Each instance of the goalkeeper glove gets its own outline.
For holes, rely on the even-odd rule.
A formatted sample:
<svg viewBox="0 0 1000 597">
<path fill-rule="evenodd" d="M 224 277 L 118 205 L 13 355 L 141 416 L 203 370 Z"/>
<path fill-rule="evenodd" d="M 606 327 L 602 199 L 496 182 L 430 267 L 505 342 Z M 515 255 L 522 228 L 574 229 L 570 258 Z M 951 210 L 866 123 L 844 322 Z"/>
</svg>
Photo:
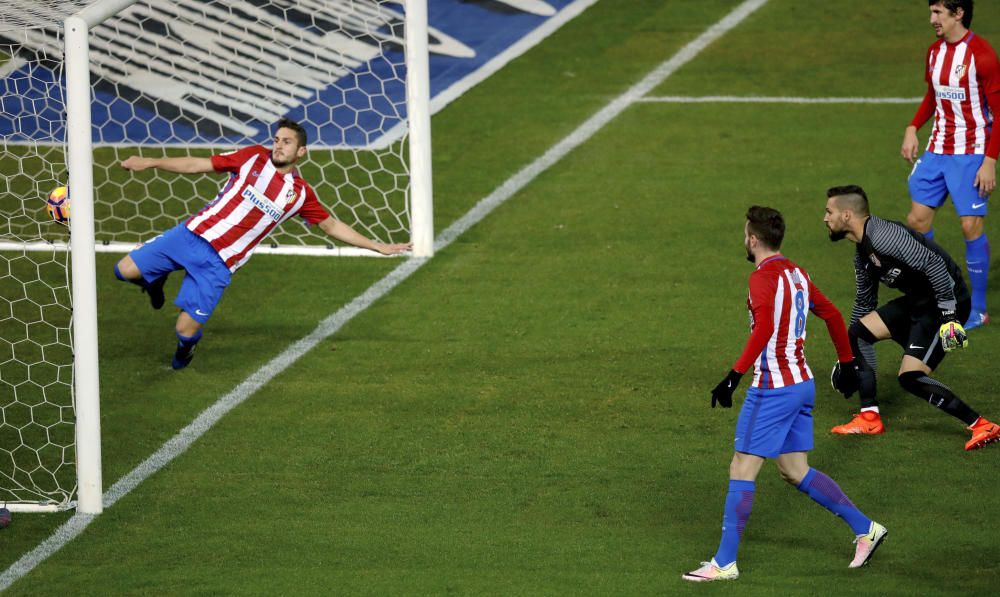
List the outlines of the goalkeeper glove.
<svg viewBox="0 0 1000 597">
<path fill-rule="evenodd" d="M 711 405 L 714 409 L 717 403 L 724 408 L 732 408 L 732 396 L 743 375 L 733 370 L 731 370 L 727 375 L 712 391 L 712 398 Z"/>
<path fill-rule="evenodd" d="M 959 322 L 953 320 L 943 323 L 939 330 L 939 334 L 943 348 L 947 353 L 957 348 L 965 348 L 968 344 L 968 337 L 963 327 Z"/>
<path fill-rule="evenodd" d="M 843 394 L 845 399 L 849 398 L 859 389 L 860 383 L 860 366 L 856 358 L 851 361 L 846 363 L 836 363 L 831 373 L 831 384 L 835 390 Z"/>
</svg>

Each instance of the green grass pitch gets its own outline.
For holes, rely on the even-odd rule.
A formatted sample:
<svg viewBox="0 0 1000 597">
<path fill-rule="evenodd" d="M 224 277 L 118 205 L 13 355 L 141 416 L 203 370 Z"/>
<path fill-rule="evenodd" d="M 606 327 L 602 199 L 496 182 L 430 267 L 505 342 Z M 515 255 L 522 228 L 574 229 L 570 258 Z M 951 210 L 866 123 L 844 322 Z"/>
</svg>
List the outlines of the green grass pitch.
<svg viewBox="0 0 1000 597">
<path fill-rule="evenodd" d="M 822 324 L 812 317 L 807 352 L 818 381 L 814 465 L 836 479 L 861 509 L 890 528 L 889 539 L 865 570 L 848 570 L 853 538 L 845 525 L 780 480 L 772 463 L 764 467 L 739 559 L 742 576 L 735 585 L 690 587 L 679 578 L 717 547 L 736 410 L 709 409 L 709 390 L 736 360 L 748 333 L 745 300 L 750 267 L 742 257 L 743 213 L 754 202 L 778 207 L 789 221 L 785 248 L 845 313 L 853 301 L 852 245 L 829 243 L 822 221 L 826 187 L 853 182 L 867 187 L 876 215 L 904 219 L 909 203 L 898 144 L 916 105 L 635 104 L 395 289 L 229 414 L 190 450 L 108 509 L 83 534 L 8 589 L 8 594 L 471 595 L 838 594 L 935 595 L 991 593 L 1000 575 L 993 526 L 999 507 L 1000 446 L 965 454 L 967 433 L 959 423 L 897 388 L 898 348 L 880 345 L 880 389 L 888 433 L 878 438 L 840 438 L 827 433 L 858 407 L 830 391 L 824 379 L 835 356 Z M 104 476 L 109 487 L 221 396 L 397 265 L 399 261 L 258 256 L 235 276 L 191 368 L 179 373 L 169 370 L 174 312 L 152 312 L 137 290 L 113 280 L 114 255 L 98 255 Z M 740 3 L 734 0 L 603 0 L 434 117 L 435 230 L 441 230 Z M 921 61 L 932 36 L 925 2 L 772 0 L 658 87 L 651 95 L 914 97 L 922 94 Z M 1000 329 L 973 330 L 969 349 L 945 360 L 938 376 L 986 416 L 1000 417 L 997 363 Z M 0 536 L 0 571 L 45 539 L 70 515 L 20 515 Z M 972 29 L 1000 45 L 1000 7 L 980 1 Z M 965 251 L 951 205 L 939 214 L 938 239 L 960 259 Z M 990 302 L 1000 306 L 995 264 Z M 1000 240 L 995 215 L 987 231 Z"/>
</svg>

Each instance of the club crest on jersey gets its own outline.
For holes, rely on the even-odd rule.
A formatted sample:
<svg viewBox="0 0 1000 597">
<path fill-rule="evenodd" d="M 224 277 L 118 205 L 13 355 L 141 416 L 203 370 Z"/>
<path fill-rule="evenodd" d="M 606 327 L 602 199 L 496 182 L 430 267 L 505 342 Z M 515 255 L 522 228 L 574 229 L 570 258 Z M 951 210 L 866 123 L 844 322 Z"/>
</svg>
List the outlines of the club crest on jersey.
<svg viewBox="0 0 1000 597">
<path fill-rule="evenodd" d="M 881 262 L 874 253 L 869 255 L 869 258 L 872 263 L 877 267 L 881 267 Z"/>
<path fill-rule="evenodd" d="M 272 202 L 258 190 L 251 186 L 247 186 L 242 192 L 241 195 L 244 199 L 249 201 L 275 222 L 279 222 L 284 214 L 282 210 Z"/>
<path fill-rule="evenodd" d="M 960 79 L 964 77 L 966 72 L 967 68 L 965 64 L 960 64 L 955 67 L 954 71 L 954 75 Z"/>
</svg>

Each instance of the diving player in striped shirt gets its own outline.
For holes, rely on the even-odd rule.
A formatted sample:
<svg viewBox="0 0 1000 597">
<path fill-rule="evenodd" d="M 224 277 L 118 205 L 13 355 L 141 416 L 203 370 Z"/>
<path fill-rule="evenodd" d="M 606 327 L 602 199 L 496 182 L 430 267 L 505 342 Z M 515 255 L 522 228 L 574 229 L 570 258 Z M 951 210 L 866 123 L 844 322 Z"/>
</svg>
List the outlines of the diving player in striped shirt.
<svg viewBox="0 0 1000 597">
<path fill-rule="evenodd" d="M 1000 150 L 1000 135 L 992 134 L 993 118 L 1000 106 L 1000 64 L 996 53 L 987 41 L 969 30 L 973 14 L 973 0 L 929 0 L 930 20 L 938 39 L 929 47 L 924 65 L 927 88 L 924 99 L 905 131 L 901 151 L 902 157 L 915 164 L 907 181 L 912 201 L 906 224 L 933 239 L 932 225 L 935 213 L 949 194 L 959 218 L 966 244 L 966 263 L 972 291 L 970 315 L 963 321 L 966 330 L 989 323 L 986 298 L 990 261 L 989 241 L 983 227 L 989 196 L 996 186 L 996 163 Z M 917 160 L 919 143 L 916 131 L 933 116 L 933 126 L 925 152 Z"/>
<path fill-rule="evenodd" d="M 785 229 L 783 217 L 777 210 L 753 205 L 747 212 L 744 241 L 748 259 L 757 266 L 750 276 L 748 305 L 751 321 L 751 334 L 741 355 L 726 378 L 712 390 L 712 406 L 731 407 L 733 392 L 744 374 L 752 365 L 754 373 L 737 421 L 728 493 L 725 501 L 722 538 L 716 554 L 700 568 L 683 575 L 682 579 L 698 582 L 736 579 L 739 575 L 736 563 L 737 550 L 752 508 L 755 495 L 755 480 L 766 458 L 775 458 L 782 478 L 847 523 L 855 536 L 855 555 L 848 567 L 857 568 L 866 564 L 887 534 L 885 527 L 864 515 L 830 477 L 808 465 L 807 453 L 813 448 L 813 409 L 815 390 L 813 375 L 805 360 L 804 349 L 807 317 L 810 311 L 823 319 L 843 365 L 838 388 L 845 393 L 855 391 L 857 369 L 841 314 L 813 283 L 806 272 L 779 252 Z"/>
<path fill-rule="evenodd" d="M 183 269 L 186 273 L 174 304 L 181 309 L 175 325 L 178 342 L 172 362 L 173 369 L 183 369 L 193 360 L 195 347 L 202 337 L 202 330 L 230 282 L 231 275 L 248 260 L 259 243 L 279 225 L 296 215 L 317 226 L 334 239 L 387 255 L 397 254 L 410 249 L 410 243 L 386 244 L 373 241 L 331 216 L 319 202 L 311 186 L 300 177 L 295 165 L 306 153 L 306 132 L 296 121 L 285 119 L 278 122 L 271 149 L 259 145 L 209 157 L 174 157 L 152 158 L 132 156 L 122 162 L 121 167 L 138 172 L 151 167 L 177 173 L 225 172 L 230 175 L 217 196 L 197 214 L 131 252 L 116 264 L 114 272 L 118 279 L 138 285 L 148 293 L 153 309 L 161 309 L 165 301 L 163 287 L 169 273 Z"/>
<path fill-rule="evenodd" d="M 884 428 L 876 398 L 875 367 L 873 343 L 890 338 L 902 347 L 904 353 L 897 377 L 902 388 L 963 422 L 973 435 L 965 444 L 965 450 L 975 450 L 1000 439 L 1000 427 L 981 416 L 944 384 L 930 377 L 948 351 L 966 346 L 967 338 L 961 323 L 970 312 L 970 297 L 958 266 L 945 251 L 925 236 L 900 224 L 870 215 L 867 195 L 860 186 L 850 185 L 828 189 L 825 220 L 832 241 L 848 239 L 857 244 L 854 259 L 856 294 L 849 330 L 851 346 L 859 365 L 861 410 L 849 423 L 835 427 L 831 431 L 840 434 L 881 434 Z M 879 282 L 900 291 L 903 295 L 877 307 Z"/>
</svg>

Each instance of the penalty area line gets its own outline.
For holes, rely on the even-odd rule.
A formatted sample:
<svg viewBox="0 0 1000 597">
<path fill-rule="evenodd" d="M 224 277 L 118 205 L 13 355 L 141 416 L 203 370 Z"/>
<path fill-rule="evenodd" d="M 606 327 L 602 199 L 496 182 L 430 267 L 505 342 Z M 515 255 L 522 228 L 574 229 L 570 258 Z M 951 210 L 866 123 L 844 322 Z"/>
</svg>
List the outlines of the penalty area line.
<svg viewBox="0 0 1000 597">
<path fill-rule="evenodd" d="M 226 414 L 246 400 L 318 344 L 341 329 L 344 325 L 417 271 L 429 259 L 425 258 L 409 258 L 349 303 L 325 319 L 309 334 L 291 345 L 204 411 L 142 463 L 115 483 L 103 495 L 104 508 L 109 508 L 147 479 L 185 452 Z M 766 3 L 769 0 L 746 0 L 634 85 L 599 111 L 538 158 L 515 174 L 488 196 L 482 199 L 468 212 L 443 231 L 435 240 L 435 250 L 442 250 L 566 155 L 589 139 L 623 111 Z M 95 515 L 76 513 L 36 547 L 25 554 L 0 575 L 0 591 L 5 590 L 79 535 L 96 519 Z"/>
<path fill-rule="evenodd" d="M 821 97 L 817 98 L 805 97 L 773 97 L 751 96 L 647 96 L 636 101 L 647 103 L 756 103 L 779 104 L 919 104 L 923 98 L 912 98 L 890 97 L 885 98 L 869 97 Z"/>
</svg>

